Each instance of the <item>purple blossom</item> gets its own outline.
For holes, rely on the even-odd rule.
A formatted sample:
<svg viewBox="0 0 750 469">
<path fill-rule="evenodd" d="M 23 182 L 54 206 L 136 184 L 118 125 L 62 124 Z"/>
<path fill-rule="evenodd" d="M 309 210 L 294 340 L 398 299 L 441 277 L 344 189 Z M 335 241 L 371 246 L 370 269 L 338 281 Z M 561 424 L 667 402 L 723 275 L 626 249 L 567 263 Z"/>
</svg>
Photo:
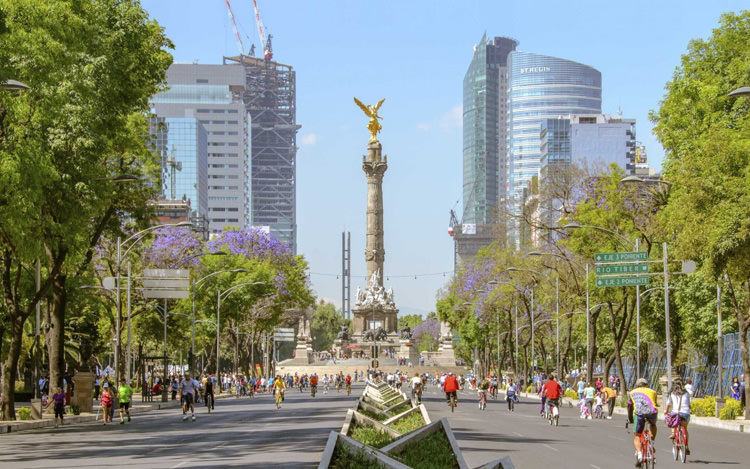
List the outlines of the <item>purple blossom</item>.
<svg viewBox="0 0 750 469">
<path fill-rule="evenodd" d="M 194 232 L 188 227 L 165 226 L 155 231 L 155 237 L 149 246 L 145 249 L 143 254 L 146 264 L 158 267 L 173 268 L 183 268 L 196 267 L 200 265 L 200 256 L 205 245 L 199 234 Z"/>
<path fill-rule="evenodd" d="M 434 341 L 438 340 L 440 332 L 440 322 L 433 318 L 428 318 L 419 325 L 415 327 L 412 331 L 412 336 L 415 341 L 420 341 L 424 338 Z"/>
<path fill-rule="evenodd" d="M 282 264 L 289 264 L 294 265 L 294 259 L 287 245 L 279 241 L 263 230 L 257 227 L 250 227 L 248 228 L 234 229 L 228 228 L 220 233 L 208 243 L 208 250 L 225 250 L 229 253 L 235 255 L 239 254 L 245 256 L 249 259 L 256 259 L 270 262 L 277 265 Z"/>
</svg>

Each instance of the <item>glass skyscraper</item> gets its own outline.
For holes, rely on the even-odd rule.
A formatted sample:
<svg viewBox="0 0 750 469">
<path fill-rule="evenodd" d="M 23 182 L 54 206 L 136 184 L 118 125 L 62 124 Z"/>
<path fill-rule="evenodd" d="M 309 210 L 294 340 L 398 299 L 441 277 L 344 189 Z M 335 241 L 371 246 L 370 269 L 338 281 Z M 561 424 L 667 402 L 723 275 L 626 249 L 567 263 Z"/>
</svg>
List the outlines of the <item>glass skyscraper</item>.
<svg viewBox="0 0 750 469">
<path fill-rule="evenodd" d="M 464 202 L 463 223 L 480 225 L 497 222 L 497 205 L 505 196 L 507 165 L 507 148 L 505 142 L 507 135 L 507 66 L 508 54 L 515 49 L 518 43 L 511 38 L 497 37 L 488 41 L 485 33 L 475 47 L 473 57 L 463 81 L 463 198 Z"/>
<path fill-rule="evenodd" d="M 509 56 L 508 66 L 509 70 L 509 108 L 508 112 L 510 164 L 508 170 L 509 196 L 513 213 L 520 213 L 524 187 L 528 186 L 533 177 L 539 175 L 541 154 L 541 126 L 546 120 L 569 114 L 601 114 L 601 72 L 589 66 L 568 60 L 533 53 L 513 51 Z M 509 220 L 509 229 L 511 237 L 517 245 L 517 220 Z"/>
<path fill-rule="evenodd" d="M 155 120 L 159 128 L 152 131 L 155 136 L 154 147 L 159 149 L 162 159 L 162 180 L 163 194 L 173 200 L 178 200 L 182 199 L 190 201 L 191 209 L 201 217 L 206 217 L 208 213 L 208 193 L 207 132 L 201 123 L 195 118 L 163 118 Z"/>
</svg>

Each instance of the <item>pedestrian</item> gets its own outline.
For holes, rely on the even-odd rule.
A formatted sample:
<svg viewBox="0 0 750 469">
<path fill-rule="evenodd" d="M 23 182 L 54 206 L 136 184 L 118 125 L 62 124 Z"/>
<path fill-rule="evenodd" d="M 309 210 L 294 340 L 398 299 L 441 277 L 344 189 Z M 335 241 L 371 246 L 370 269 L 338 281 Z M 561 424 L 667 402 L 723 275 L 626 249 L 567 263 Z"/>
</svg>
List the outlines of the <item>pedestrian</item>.
<svg viewBox="0 0 750 469">
<path fill-rule="evenodd" d="M 124 424 L 124 414 L 126 414 L 128 422 L 132 420 L 129 412 L 130 400 L 131 396 L 133 392 L 132 387 L 126 382 L 125 378 L 120 378 L 120 385 L 117 391 L 119 398 L 120 420 L 120 424 Z"/>
<path fill-rule="evenodd" d="M 684 387 L 686 391 L 690 394 L 691 398 L 693 397 L 694 392 L 694 388 L 692 384 L 692 380 L 689 378 L 687 378 L 685 382 L 685 386 Z"/>
<path fill-rule="evenodd" d="M 740 383 L 738 377 L 734 376 L 732 380 L 731 387 L 731 395 L 730 397 L 735 400 L 740 400 Z"/>
<path fill-rule="evenodd" d="M 94 400 L 98 400 L 100 392 L 100 379 L 98 375 L 97 375 L 94 382 Z"/>
<path fill-rule="evenodd" d="M 616 393 L 614 389 L 608 386 L 602 387 L 602 392 L 604 395 L 608 408 L 608 414 L 607 418 L 611 420 L 614 409 L 616 398 Z"/>
<path fill-rule="evenodd" d="M 584 390 L 585 405 L 588 411 L 588 419 L 592 418 L 593 406 L 596 390 L 593 385 L 593 383 L 589 382 Z"/>
<path fill-rule="evenodd" d="M 103 417 L 103 423 L 105 426 L 108 420 L 111 422 L 111 414 L 113 403 L 113 397 L 110 391 L 109 386 L 106 381 L 103 385 L 103 389 L 100 398 L 101 402 L 101 406 Z"/>
<path fill-rule="evenodd" d="M 584 394 L 585 382 L 581 377 L 577 383 L 577 390 L 580 402 L 584 399 Z"/>
<path fill-rule="evenodd" d="M 742 378 L 740 384 L 741 406 L 744 408 L 746 405 L 746 381 L 745 376 L 746 375 L 742 374 Z"/>
<path fill-rule="evenodd" d="M 53 396 L 54 405 L 55 423 L 55 428 L 59 427 L 58 426 L 58 417 L 59 419 L 59 425 L 62 426 L 64 425 L 63 418 L 64 420 L 65 404 L 65 393 L 63 393 L 61 387 L 57 387 L 56 392 Z"/>
</svg>

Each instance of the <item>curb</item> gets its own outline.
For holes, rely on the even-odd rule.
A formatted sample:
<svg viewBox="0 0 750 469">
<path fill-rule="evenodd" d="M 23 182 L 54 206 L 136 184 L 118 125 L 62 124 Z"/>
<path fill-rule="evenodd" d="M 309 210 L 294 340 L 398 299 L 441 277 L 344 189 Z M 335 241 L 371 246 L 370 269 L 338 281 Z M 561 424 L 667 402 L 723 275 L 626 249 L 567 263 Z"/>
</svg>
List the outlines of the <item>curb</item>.
<svg viewBox="0 0 750 469">
<path fill-rule="evenodd" d="M 54 428 L 54 418 L 46 418 L 42 420 L 38 420 L 7 422 L 0 424 L 0 434 L 14 433 L 41 428 Z M 140 414 L 158 410 L 179 407 L 180 405 L 179 401 L 169 401 L 165 403 L 161 402 L 151 404 L 145 403 L 143 405 L 135 406 L 130 409 L 132 415 Z M 99 415 L 94 413 L 83 415 L 66 415 L 64 419 L 66 426 L 74 424 L 93 422 L 97 421 Z M 216 400 L 221 400 L 236 396 L 227 393 L 223 393 L 215 396 Z"/>
</svg>

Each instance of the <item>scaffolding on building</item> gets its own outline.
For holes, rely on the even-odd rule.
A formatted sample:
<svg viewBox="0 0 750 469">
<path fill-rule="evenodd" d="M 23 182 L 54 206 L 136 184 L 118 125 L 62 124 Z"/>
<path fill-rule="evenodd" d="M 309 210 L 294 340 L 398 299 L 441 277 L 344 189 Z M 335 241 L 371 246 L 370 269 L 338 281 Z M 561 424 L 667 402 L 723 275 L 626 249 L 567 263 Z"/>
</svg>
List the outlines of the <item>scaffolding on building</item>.
<svg viewBox="0 0 750 469">
<path fill-rule="evenodd" d="M 267 226 L 276 238 L 288 244 L 291 251 L 296 255 L 296 134 L 301 126 L 296 123 L 296 75 L 291 66 L 271 60 L 244 55 L 223 58 L 224 64 L 240 64 L 244 67 L 246 79 L 243 101 L 251 119 L 251 214 L 253 226 Z"/>
</svg>

